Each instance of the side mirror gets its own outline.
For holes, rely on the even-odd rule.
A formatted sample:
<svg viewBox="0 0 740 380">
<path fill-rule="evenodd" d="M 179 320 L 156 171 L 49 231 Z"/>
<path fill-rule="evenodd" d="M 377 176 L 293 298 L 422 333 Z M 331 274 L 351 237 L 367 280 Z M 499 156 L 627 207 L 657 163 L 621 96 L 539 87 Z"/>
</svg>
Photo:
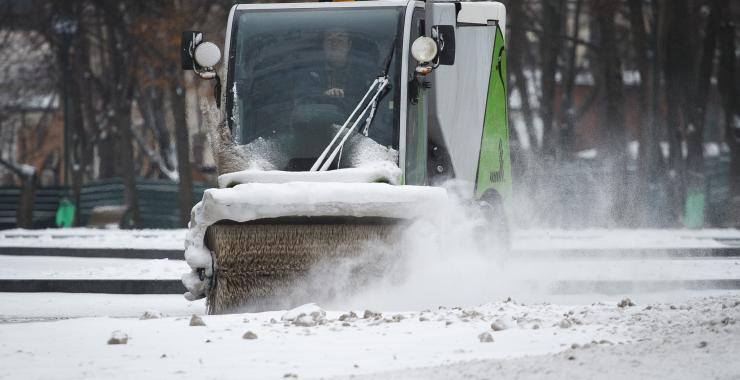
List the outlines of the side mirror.
<svg viewBox="0 0 740 380">
<path fill-rule="evenodd" d="M 452 25 L 437 25 L 432 27 L 432 36 L 436 41 L 439 47 L 438 62 L 439 65 L 453 65 L 455 61 L 455 27 Z"/>
<path fill-rule="evenodd" d="M 202 33 L 198 31 L 183 31 L 181 38 L 181 65 L 183 70 L 194 70 L 194 63 L 193 54 L 195 46 L 201 42 L 203 37 Z"/>
<path fill-rule="evenodd" d="M 199 76 L 204 79 L 215 79 L 214 92 L 214 99 L 217 107 L 220 108 L 221 102 L 221 82 L 214 68 L 219 62 L 221 58 L 221 52 L 217 45 L 213 43 L 203 41 L 203 34 L 198 31 L 183 31 L 181 41 L 181 65 L 183 70 L 192 70 Z"/>
<path fill-rule="evenodd" d="M 216 78 L 214 67 L 221 60 L 221 50 L 213 43 L 203 41 L 203 33 L 196 31 L 186 31 L 182 33 L 181 46 L 181 65 L 183 70 L 192 70 L 202 78 L 207 79 L 212 79 Z"/>
<path fill-rule="evenodd" d="M 421 36 L 414 41 L 411 47 L 411 54 L 418 63 L 416 72 L 421 75 L 427 75 L 434 69 L 441 65 L 453 65 L 455 61 L 455 27 L 452 25 L 437 25 L 432 27 L 431 31 L 432 37 Z"/>
</svg>

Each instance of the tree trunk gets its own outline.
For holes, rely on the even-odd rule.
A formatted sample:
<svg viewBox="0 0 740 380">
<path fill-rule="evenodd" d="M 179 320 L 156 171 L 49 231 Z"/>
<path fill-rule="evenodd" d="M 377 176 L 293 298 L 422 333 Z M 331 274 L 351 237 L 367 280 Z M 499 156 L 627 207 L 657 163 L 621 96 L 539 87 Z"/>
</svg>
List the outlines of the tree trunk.
<svg viewBox="0 0 740 380">
<path fill-rule="evenodd" d="M 37 185 L 37 176 L 34 174 L 21 176 L 22 185 L 21 190 L 21 194 L 17 211 L 17 224 L 19 228 L 26 228 L 28 229 L 33 228 L 33 212 L 35 201 L 35 193 Z"/>
<path fill-rule="evenodd" d="M 135 83 L 132 70 L 135 64 L 130 47 L 130 37 L 127 33 L 120 9 L 116 3 L 106 3 L 105 12 L 106 25 L 108 29 L 108 51 L 111 61 L 111 74 L 114 84 L 112 88 L 114 116 L 114 122 L 117 136 L 116 141 L 120 154 L 115 160 L 120 166 L 124 184 L 124 196 L 130 215 L 129 227 L 137 229 L 140 225 L 140 216 L 137 191 L 136 190 L 136 170 L 131 127 L 131 108 Z"/>
<path fill-rule="evenodd" d="M 525 125 L 528 139 L 530 143 L 530 150 L 534 153 L 538 152 L 540 147 L 538 141 L 534 128 L 533 118 L 531 106 L 529 102 L 529 93 L 528 88 L 524 74 L 524 55 L 528 45 L 525 34 L 525 24 L 527 19 L 524 8 L 524 2 L 520 1 L 515 1 L 511 6 L 509 21 L 510 29 L 510 44 L 511 48 L 508 50 L 509 66 L 508 64 L 509 72 L 516 80 L 512 81 L 521 98 L 521 112 Z"/>
<path fill-rule="evenodd" d="M 706 21 L 706 25 L 698 72 L 695 77 L 694 86 L 693 103 L 686 135 L 688 152 L 686 165 L 687 169 L 687 196 L 685 210 L 684 223 L 687 227 L 700 228 L 704 226 L 705 190 L 703 140 L 705 119 L 705 113 L 715 53 L 718 18 L 718 12 L 715 2 Z"/>
<path fill-rule="evenodd" d="M 607 185 L 611 200 L 611 209 L 612 221 L 622 225 L 626 222 L 625 207 L 628 202 L 626 197 L 627 157 L 626 151 L 627 137 L 625 128 L 623 82 L 622 76 L 621 59 L 618 53 L 616 39 L 615 17 L 621 4 L 610 0 L 597 0 L 594 9 L 600 39 L 599 44 L 600 69 L 604 81 L 605 95 L 605 106 L 601 114 L 600 152 L 603 152 L 608 174 L 611 179 Z"/>
<path fill-rule="evenodd" d="M 563 127 L 560 133 L 561 148 L 564 157 L 571 159 L 575 152 L 575 148 L 574 144 L 576 113 L 573 95 L 577 71 L 577 58 L 576 54 L 578 45 L 577 41 L 580 29 L 580 18 L 583 2 L 583 0 L 576 0 L 573 22 L 573 31 L 571 35 L 571 45 L 568 51 L 567 72 L 564 78 L 564 98 L 562 104 L 562 121 Z"/>
<path fill-rule="evenodd" d="M 730 225 L 740 228 L 740 103 L 740 94 L 737 87 L 738 81 L 736 69 L 736 59 L 735 30 L 736 24 L 731 20 L 729 0 L 714 0 L 719 3 L 718 9 L 721 9 L 718 36 L 720 56 L 718 74 L 718 85 L 725 117 L 725 141 L 730 148 L 731 159 L 729 176 L 730 182 L 730 203 L 727 217 Z"/>
<path fill-rule="evenodd" d="M 176 146 L 179 178 L 179 192 L 180 218 L 180 223 L 182 227 L 186 227 L 190 219 L 190 213 L 193 205 L 192 186 L 192 179 L 190 159 L 189 153 L 190 149 L 188 129 L 186 117 L 186 109 L 185 90 L 182 85 L 180 80 L 174 82 L 171 91 L 172 110 L 174 115 L 175 127 Z"/>
<path fill-rule="evenodd" d="M 556 75 L 558 67 L 558 56 L 562 41 L 561 34 L 565 0 L 543 0 L 543 31 L 540 42 L 542 60 L 541 65 L 542 72 L 541 85 L 542 90 L 541 113 L 543 124 L 543 145 L 545 156 L 551 159 L 557 159 L 560 155 L 560 145 L 556 121 L 554 116 L 555 104 Z"/>
<path fill-rule="evenodd" d="M 636 198 L 634 204 L 632 212 L 638 224 L 644 226 L 653 226 L 658 222 L 656 206 L 658 202 L 656 195 L 661 182 L 661 166 L 662 160 L 656 115 L 653 113 L 655 97 L 654 96 L 653 79 L 648 58 L 648 39 L 645 24 L 642 0 L 629 0 L 630 29 L 638 68 L 640 74 L 639 99 L 638 139 L 639 143 L 637 188 L 634 192 Z M 652 33 L 657 33 L 654 29 Z M 653 54 L 658 54 L 654 50 Z"/>
<path fill-rule="evenodd" d="M 682 220 L 686 194 L 685 173 L 685 163 L 683 155 L 687 117 L 686 111 L 689 107 L 687 96 L 691 91 L 691 79 L 694 75 L 691 70 L 694 65 L 693 49 L 686 22 L 689 18 L 687 0 L 664 0 L 661 4 L 662 37 L 663 51 L 665 55 L 662 61 L 665 80 L 665 95 L 667 107 L 667 124 L 670 151 L 668 160 L 670 189 L 669 201 L 674 221 Z"/>
</svg>

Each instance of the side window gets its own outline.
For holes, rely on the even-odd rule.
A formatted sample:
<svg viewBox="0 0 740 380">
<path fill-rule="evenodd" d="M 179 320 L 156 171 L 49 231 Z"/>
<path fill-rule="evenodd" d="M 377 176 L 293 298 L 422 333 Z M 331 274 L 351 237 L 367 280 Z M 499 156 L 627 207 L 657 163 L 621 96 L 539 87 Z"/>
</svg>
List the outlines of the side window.
<svg viewBox="0 0 740 380">
<path fill-rule="evenodd" d="M 427 145 L 426 106 L 424 85 L 416 78 L 415 70 L 417 63 L 409 53 L 408 61 L 409 75 L 406 81 L 408 86 L 406 142 L 405 184 L 410 185 L 425 185 L 427 181 Z M 410 37 L 410 45 L 418 37 L 424 34 L 424 10 L 418 8 L 413 12 Z"/>
</svg>

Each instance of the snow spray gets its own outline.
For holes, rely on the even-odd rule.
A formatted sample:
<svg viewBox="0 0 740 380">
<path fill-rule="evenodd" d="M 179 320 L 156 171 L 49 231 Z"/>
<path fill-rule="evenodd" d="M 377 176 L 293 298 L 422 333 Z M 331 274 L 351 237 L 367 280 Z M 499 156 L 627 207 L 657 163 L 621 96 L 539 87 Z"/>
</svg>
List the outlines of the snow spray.
<svg viewBox="0 0 740 380">
<path fill-rule="evenodd" d="M 496 236 L 487 236 L 480 227 L 485 224 L 485 220 L 472 204 L 452 195 L 448 204 L 441 205 L 426 218 L 413 221 L 406 225 L 392 245 L 376 241 L 369 241 L 362 252 L 352 258 L 343 257 L 342 261 L 328 261 L 314 267 L 304 285 L 282 300 L 281 307 L 310 302 L 316 302 L 325 307 L 342 309 L 353 308 L 376 308 L 386 310 L 406 310 L 440 306 L 471 306 L 506 298 L 515 287 L 512 283 L 513 276 L 505 271 L 509 252 L 494 245 Z M 449 194 L 455 194 L 453 186 L 447 186 Z"/>
</svg>

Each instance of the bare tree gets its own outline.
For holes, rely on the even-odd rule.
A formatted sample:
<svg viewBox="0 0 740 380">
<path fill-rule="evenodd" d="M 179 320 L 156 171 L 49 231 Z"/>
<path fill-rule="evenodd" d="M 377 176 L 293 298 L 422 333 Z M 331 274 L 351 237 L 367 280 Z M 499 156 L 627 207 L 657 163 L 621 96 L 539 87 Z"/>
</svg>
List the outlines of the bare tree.
<svg viewBox="0 0 740 380">
<path fill-rule="evenodd" d="M 643 0 L 628 0 L 629 10 L 630 27 L 633 49 L 640 77 L 638 93 L 639 93 L 638 138 L 639 143 L 638 162 L 638 178 L 635 207 L 633 211 L 638 224 L 649 225 L 656 221 L 654 206 L 657 202 L 655 187 L 659 185 L 661 181 L 662 157 L 659 144 L 660 139 L 657 116 L 654 112 L 656 106 L 656 102 L 653 72 L 650 68 L 650 63 L 648 55 L 648 36 L 645 26 L 645 15 L 643 11 Z M 653 55 L 658 54 L 654 50 Z M 657 32 L 652 30 L 653 35 Z"/>
<path fill-rule="evenodd" d="M 598 28 L 599 38 L 599 69 L 604 79 L 605 89 L 605 103 L 601 113 L 600 124 L 601 129 L 599 150 L 603 152 L 609 175 L 611 179 L 612 208 L 612 217 L 621 224 L 625 222 L 626 189 L 627 167 L 627 139 L 624 116 L 625 110 L 624 106 L 623 81 L 621 59 L 617 48 L 615 17 L 620 10 L 620 3 L 609 0 L 596 0 L 593 5 L 596 24 Z"/>
<path fill-rule="evenodd" d="M 740 227 L 740 94 L 738 87 L 736 45 L 735 41 L 737 25 L 731 14 L 729 0 L 714 0 L 715 6 L 720 9 L 719 20 L 718 41 L 720 53 L 718 76 L 719 91 L 724 111 L 725 139 L 730 149 L 731 159 L 729 178 L 731 199 L 730 210 L 728 217 L 731 224 Z"/>
<path fill-rule="evenodd" d="M 543 125 L 544 154 L 551 159 L 557 159 L 560 155 L 560 144 L 558 137 L 558 126 L 555 114 L 556 75 L 558 70 L 558 59 L 562 43 L 561 33 L 563 26 L 565 0 L 542 0 L 543 32 L 540 36 L 540 54 L 542 58 L 541 69 L 541 114 Z"/>
<path fill-rule="evenodd" d="M 714 62 L 718 21 L 718 2 L 714 2 L 709 11 L 709 15 L 706 20 L 701 52 L 698 64 L 698 71 L 694 77 L 692 103 L 688 116 L 689 122 L 686 132 L 687 154 L 686 160 L 687 188 L 687 197 L 686 216 L 694 227 L 701 227 L 704 223 L 705 183 L 704 168 L 704 131 L 706 108 Z"/>
</svg>

